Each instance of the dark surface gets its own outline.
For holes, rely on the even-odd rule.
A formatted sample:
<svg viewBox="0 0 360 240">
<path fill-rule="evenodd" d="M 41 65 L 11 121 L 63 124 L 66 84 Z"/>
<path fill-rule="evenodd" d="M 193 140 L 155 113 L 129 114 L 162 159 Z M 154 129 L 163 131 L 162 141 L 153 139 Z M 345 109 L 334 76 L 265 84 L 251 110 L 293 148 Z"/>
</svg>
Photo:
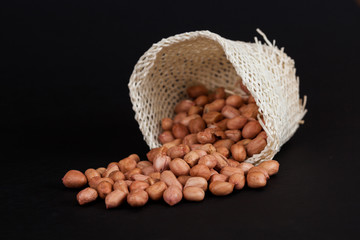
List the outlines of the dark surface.
<svg viewBox="0 0 360 240">
<path fill-rule="evenodd" d="M 0 217 L 1 215 L 1 239 L 103 239 L 108 238 L 149 239 L 346 239 L 358 232 L 359 218 L 359 94 L 358 86 L 360 61 L 360 5 L 353 1 L 256 1 L 246 3 L 219 1 L 168 3 L 117 1 L 30 1 L 8 1 L 1 4 L 1 31 L 2 35 L 1 56 L 5 62 L 1 67 L 1 135 L 5 142 L 1 153 L 2 167 Z M 103 166 L 112 161 L 117 161 L 131 153 L 137 153 L 143 158 L 148 150 L 136 123 L 129 98 L 127 84 L 133 68 L 140 56 L 154 43 L 165 37 L 188 31 L 208 29 L 230 39 L 252 41 L 257 27 L 264 31 L 270 40 L 276 39 L 278 46 L 285 47 L 286 53 L 296 60 L 297 73 L 300 77 L 301 95 L 308 95 L 307 113 L 304 124 L 276 156 L 281 165 L 280 174 L 271 178 L 267 187 L 260 190 L 246 189 L 223 198 L 209 196 L 201 203 L 184 202 L 172 208 L 161 202 L 147 204 L 144 208 L 134 209 L 126 206 L 107 212 L 102 201 L 83 207 L 78 206 L 75 199 L 77 191 L 66 189 L 61 183 L 62 176 L 70 169 L 85 170 L 90 167 Z"/>
</svg>

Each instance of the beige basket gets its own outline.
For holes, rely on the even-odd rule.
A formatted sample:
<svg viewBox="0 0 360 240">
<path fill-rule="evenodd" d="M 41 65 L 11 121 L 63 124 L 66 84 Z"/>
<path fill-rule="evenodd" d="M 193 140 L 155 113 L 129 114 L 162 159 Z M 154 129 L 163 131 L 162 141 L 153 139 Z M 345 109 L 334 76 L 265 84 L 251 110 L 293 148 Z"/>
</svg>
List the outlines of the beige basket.
<svg viewBox="0 0 360 240">
<path fill-rule="evenodd" d="M 248 162 L 257 164 L 266 160 L 271 160 L 285 142 L 295 133 L 305 114 L 306 95 L 303 103 L 299 96 L 299 78 L 295 75 L 294 61 L 281 50 L 271 43 L 261 31 L 257 30 L 264 38 L 267 45 L 263 44 L 255 38 L 255 43 L 250 43 L 229 40 L 208 31 L 197 31 L 180 34 L 162 40 L 151 47 L 139 60 L 134 69 L 129 82 L 130 95 L 137 122 L 146 142 L 150 148 L 160 147 L 158 136 L 161 131 L 160 121 L 163 117 L 173 117 L 175 104 L 186 97 L 186 87 L 196 84 L 201 83 L 211 90 L 217 87 L 224 87 L 228 93 L 245 94 L 240 87 L 241 81 L 249 90 L 259 107 L 259 111 L 263 116 L 264 122 L 258 117 L 259 121 L 268 135 L 267 145 L 263 151 L 246 160 Z"/>
</svg>

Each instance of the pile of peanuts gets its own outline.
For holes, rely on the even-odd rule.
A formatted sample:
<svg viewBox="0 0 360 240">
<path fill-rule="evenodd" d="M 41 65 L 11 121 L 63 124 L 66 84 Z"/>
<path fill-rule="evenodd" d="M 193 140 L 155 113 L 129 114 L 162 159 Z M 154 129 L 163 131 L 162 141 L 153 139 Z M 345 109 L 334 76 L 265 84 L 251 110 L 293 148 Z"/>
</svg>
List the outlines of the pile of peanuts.
<svg viewBox="0 0 360 240">
<path fill-rule="evenodd" d="M 266 186 L 268 178 L 279 171 L 279 164 L 276 160 L 265 161 L 256 166 L 250 163 L 244 162 L 247 158 L 261 152 L 266 145 L 267 136 L 256 118 L 258 114 L 258 108 L 252 96 L 244 97 L 237 95 L 227 96 L 225 90 L 221 87 L 210 93 L 203 85 L 196 85 L 186 89 L 190 99 L 182 100 L 176 105 L 174 118 L 163 118 L 161 124 L 163 131 L 158 137 L 163 146 L 150 150 L 147 154 L 147 160 L 140 161 L 138 154 L 133 154 L 117 162 L 112 162 L 108 164 L 107 168 L 87 169 L 84 174 L 76 170 L 69 170 L 62 179 L 64 185 L 69 188 L 83 188 L 86 184 L 90 186 L 77 193 L 77 201 L 81 205 L 95 201 L 99 197 L 105 200 L 106 208 L 116 208 L 126 201 L 131 207 L 137 207 L 145 205 L 149 199 L 156 201 L 162 199 L 171 206 L 178 203 L 184 198 L 189 201 L 202 201 L 208 188 L 213 195 L 222 196 L 228 195 L 234 191 L 243 189 L 246 183 L 249 188 L 258 188 Z"/>
</svg>

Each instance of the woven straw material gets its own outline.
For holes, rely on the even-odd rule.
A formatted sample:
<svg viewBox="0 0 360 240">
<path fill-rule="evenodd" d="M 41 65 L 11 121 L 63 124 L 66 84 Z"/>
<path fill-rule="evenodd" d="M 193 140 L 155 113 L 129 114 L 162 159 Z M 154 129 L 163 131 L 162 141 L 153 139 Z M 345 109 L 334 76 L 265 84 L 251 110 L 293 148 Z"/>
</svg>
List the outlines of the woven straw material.
<svg viewBox="0 0 360 240">
<path fill-rule="evenodd" d="M 137 122 L 146 142 L 151 149 L 161 145 L 157 138 L 161 130 L 161 118 L 174 117 L 174 107 L 179 101 L 187 97 L 186 88 L 199 83 L 203 84 L 210 90 L 220 87 L 224 87 L 228 93 L 245 95 L 240 86 L 241 81 L 248 89 L 255 100 L 264 121 L 263 122 L 258 114 L 258 120 L 267 134 L 267 145 L 261 153 L 248 158 L 246 162 L 257 164 L 263 161 L 271 160 L 285 142 L 295 133 L 305 114 L 306 95 L 303 102 L 299 97 L 299 80 L 295 72 L 294 61 L 284 53 L 283 49 L 276 48 L 275 43 L 270 42 L 262 32 L 258 30 L 265 40 L 266 44 L 262 44 L 255 36 L 255 43 L 250 43 L 229 40 L 208 31 L 197 31 L 180 34 L 162 40 L 151 47 L 139 60 L 135 66 L 128 85 L 130 92 L 130 96 Z"/>
</svg>

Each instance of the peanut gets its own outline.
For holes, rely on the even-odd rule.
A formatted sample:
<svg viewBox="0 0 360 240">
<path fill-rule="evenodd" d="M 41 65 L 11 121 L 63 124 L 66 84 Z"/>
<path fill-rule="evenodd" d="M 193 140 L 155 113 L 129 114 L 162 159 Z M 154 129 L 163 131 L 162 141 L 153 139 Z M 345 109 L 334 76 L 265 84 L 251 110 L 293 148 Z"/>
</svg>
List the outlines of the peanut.
<svg viewBox="0 0 360 240">
<path fill-rule="evenodd" d="M 215 181 L 219 181 L 226 182 L 228 180 L 229 176 L 222 174 L 214 174 L 212 177 L 211 175 L 210 182 L 211 183 Z"/>
<path fill-rule="evenodd" d="M 149 187 L 149 184 L 148 183 L 144 181 L 140 181 L 136 180 L 137 181 L 133 181 L 129 187 L 130 192 L 136 190 L 136 189 L 140 189 L 144 190 Z"/>
<path fill-rule="evenodd" d="M 187 89 L 187 94 L 188 94 L 190 98 L 196 98 L 202 95 L 207 95 L 208 93 L 208 91 L 204 85 L 197 85 L 189 87 Z"/>
<path fill-rule="evenodd" d="M 224 131 L 227 130 L 227 123 L 229 119 L 227 118 L 224 119 L 218 122 L 214 123 L 216 127 L 217 126 L 220 130 Z"/>
<path fill-rule="evenodd" d="M 256 104 L 251 103 L 243 106 L 239 109 L 242 116 L 249 118 L 256 118 L 256 117 L 258 113 L 258 106 L 257 108 Z"/>
<path fill-rule="evenodd" d="M 196 105 L 202 107 L 208 103 L 209 101 L 208 97 L 204 95 L 197 97 L 194 101 Z"/>
<path fill-rule="evenodd" d="M 127 201 L 130 206 L 135 207 L 139 207 L 144 206 L 147 202 L 149 197 L 146 191 L 145 191 L 141 189 L 138 189 L 131 192 L 127 195 Z"/>
<path fill-rule="evenodd" d="M 121 171 L 121 172 L 125 173 L 135 168 L 136 168 L 137 163 L 134 159 L 130 158 L 125 158 L 119 161 L 119 167 Z"/>
<path fill-rule="evenodd" d="M 188 127 L 191 133 L 196 133 L 200 132 L 204 130 L 206 126 L 205 122 L 201 117 L 197 117 L 199 118 L 192 119 L 189 123 Z"/>
<path fill-rule="evenodd" d="M 236 95 L 232 95 L 228 97 L 227 97 L 226 101 L 226 105 L 229 105 L 236 108 L 239 108 L 244 102 L 241 96 Z"/>
<path fill-rule="evenodd" d="M 190 100 L 185 99 L 187 100 L 183 100 L 178 103 L 175 107 L 175 113 L 186 112 L 190 109 L 190 107 L 195 105 L 196 104 L 192 101 Z"/>
<path fill-rule="evenodd" d="M 223 115 L 221 113 L 217 112 L 207 112 L 209 113 L 204 113 L 202 117 L 203 119 L 207 124 L 214 123 L 218 122 L 223 119 Z"/>
<path fill-rule="evenodd" d="M 251 157 L 252 156 L 259 153 L 264 149 L 267 144 L 266 140 L 260 136 L 261 137 L 257 137 L 249 142 L 246 147 L 247 155 Z"/>
<path fill-rule="evenodd" d="M 183 190 L 183 192 L 184 198 L 189 201 L 202 201 L 204 199 L 205 195 L 205 194 L 204 190 L 198 187 L 188 187 Z"/>
<path fill-rule="evenodd" d="M 105 201 L 106 207 L 107 209 L 114 208 L 115 208 L 121 205 L 124 201 L 127 195 L 128 194 L 120 190 L 114 190 L 114 191 L 110 193 L 105 197 Z"/>
<path fill-rule="evenodd" d="M 244 171 L 243 173 L 242 169 L 235 167 L 233 167 L 227 166 L 223 168 L 220 173 L 222 174 L 230 177 L 232 175 L 236 173 L 244 175 Z"/>
<path fill-rule="evenodd" d="M 112 192 L 112 186 L 114 186 L 110 183 L 106 181 L 104 181 L 100 182 L 97 186 L 97 188 L 96 188 L 100 198 L 104 199 L 108 194 Z"/>
<path fill-rule="evenodd" d="M 163 193 L 163 198 L 165 202 L 171 206 L 172 206 L 180 202 L 183 196 L 181 188 L 178 187 L 174 185 L 170 185 Z"/>
<path fill-rule="evenodd" d="M 186 116 L 187 118 L 187 112 L 181 112 L 177 114 L 176 114 L 174 118 L 173 119 L 173 124 L 178 123 L 180 123 Z"/>
<path fill-rule="evenodd" d="M 230 183 L 234 184 L 234 188 L 237 190 L 238 190 L 242 189 L 245 185 L 245 175 L 243 174 L 237 173 L 235 173 L 229 177 L 229 183 Z"/>
<path fill-rule="evenodd" d="M 88 181 L 89 182 L 91 178 L 96 176 L 100 177 L 101 176 L 99 172 L 92 168 L 88 169 L 85 171 L 85 175 Z"/>
<path fill-rule="evenodd" d="M 217 162 L 216 169 L 220 170 L 224 167 L 229 165 L 228 164 L 226 157 L 225 157 L 219 153 L 215 152 L 212 155 L 216 158 Z"/>
<path fill-rule="evenodd" d="M 96 200 L 98 196 L 98 194 L 96 190 L 92 188 L 88 187 L 80 191 L 77 195 L 77 200 L 79 204 L 79 205 L 83 205 L 91 202 Z"/>
<path fill-rule="evenodd" d="M 220 112 L 225 105 L 225 100 L 223 99 L 218 99 L 210 103 L 205 105 L 204 108 L 204 113 L 213 112 Z"/>
<path fill-rule="evenodd" d="M 279 165 L 278 161 L 272 160 L 268 160 L 270 161 L 265 161 L 258 165 L 260 167 L 264 168 L 267 172 L 269 176 L 271 176 L 277 174 L 279 170 Z"/>
<path fill-rule="evenodd" d="M 197 134 L 193 133 L 195 134 L 190 134 L 185 137 L 184 138 L 182 142 L 182 144 L 184 144 L 190 146 L 194 144 L 200 143 L 197 140 Z M 191 126 L 191 123 L 190 124 Z"/>
<path fill-rule="evenodd" d="M 174 173 L 168 170 L 167 170 L 163 172 L 162 171 L 160 178 L 163 182 L 165 182 L 167 186 L 171 186 L 173 185 L 181 189 L 182 189 L 182 185 L 178 180 L 174 174 Z"/>
<path fill-rule="evenodd" d="M 109 177 L 111 173 L 115 171 L 119 171 L 119 168 L 117 163 L 116 163 L 113 165 L 109 166 L 106 170 L 102 175 L 104 177 Z"/>
<path fill-rule="evenodd" d="M 259 172 L 263 174 L 267 180 L 268 178 L 269 180 L 269 174 L 267 173 L 266 169 L 263 168 L 259 166 L 255 166 L 257 167 L 252 167 L 248 172 L 248 174 L 255 172 Z"/>
<path fill-rule="evenodd" d="M 231 149 L 232 158 L 233 156 L 234 160 L 241 162 L 245 160 L 247 155 L 246 154 L 246 150 L 244 146 L 240 144 L 234 144 L 233 146 L 232 144 L 230 151 Z"/>
<path fill-rule="evenodd" d="M 172 129 L 173 121 L 171 118 L 163 118 L 161 122 L 161 126 L 164 131 L 168 131 Z"/>
<path fill-rule="evenodd" d="M 209 180 L 211 173 L 209 169 L 206 165 L 202 164 L 198 164 L 190 169 L 190 176 L 197 176 L 205 178 L 207 180 Z"/>
<path fill-rule="evenodd" d="M 212 155 L 207 155 L 203 156 L 199 159 L 198 164 L 202 164 L 207 166 L 210 169 L 214 168 L 216 166 L 217 162 L 216 158 Z"/>
<path fill-rule="evenodd" d="M 135 168 L 125 173 L 125 175 L 126 179 L 130 180 L 131 179 L 133 175 L 137 174 L 141 174 L 142 172 L 142 170 L 138 168 Z"/>
<path fill-rule="evenodd" d="M 189 146 L 182 144 L 180 144 L 180 145 L 172 147 L 167 151 L 167 154 L 171 159 L 180 158 L 184 157 L 186 154 L 190 152 L 190 150 Z"/>
<path fill-rule="evenodd" d="M 216 148 L 223 147 L 227 148 L 229 151 L 231 147 L 234 143 L 234 141 L 230 139 L 221 139 L 223 140 L 219 140 L 214 143 L 214 147 Z"/>
<path fill-rule="evenodd" d="M 191 121 L 197 118 L 201 118 L 200 115 L 196 114 L 195 114 L 188 116 L 181 120 L 180 123 L 185 126 L 188 127 L 190 122 Z"/>
<path fill-rule="evenodd" d="M 180 176 L 177 178 L 180 183 L 184 186 L 185 186 L 186 182 L 189 178 L 190 178 L 192 177 L 187 175 L 183 175 L 181 176 Z"/>
<path fill-rule="evenodd" d="M 160 172 L 164 171 L 164 170 L 168 169 L 168 166 L 171 160 L 171 158 L 170 157 L 163 154 L 159 154 L 158 156 L 154 158 L 153 162 L 153 166 L 155 170 L 155 171 Z"/>
<path fill-rule="evenodd" d="M 240 140 L 241 136 L 241 131 L 239 130 L 228 130 L 224 132 L 226 137 L 228 138 L 234 142 L 238 142 Z"/>
<path fill-rule="evenodd" d="M 189 109 L 188 113 L 189 117 L 191 115 L 197 115 L 202 113 L 203 109 L 202 107 L 198 106 L 193 106 Z"/>
<path fill-rule="evenodd" d="M 189 134 L 189 132 L 187 128 L 187 127 L 180 123 L 176 123 L 173 125 L 172 132 L 175 138 L 179 138 L 181 139 L 185 137 L 185 136 Z"/>
<path fill-rule="evenodd" d="M 261 132 L 262 128 L 258 121 L 254 120 L 256 121 L 250 121 L 244 125 L 242 132 L 242 136 L 245 138 L 249 138 L 250 139 L 254 138 L 258 134 Z"/>
<path fill-rule="evenodd" d="M 266 178 L 264 174 L 260 172 L 248 172 L 247 177 L 247 185 L 251 188 L 258 188 L 266 186 L 266 182 L 267 182 Z"/>
<path fill-rule="evenodd" d="M 211 193 L 217 196 L 224 196 L 229 194 L 233 192 L 234 184 L 227 182 L 217 181 L 215 181 L 210 184 L 209 189 Z"/>
<path fill-rule="evenodd" d="M 227 158 L 229 157 L 229 153 L 230 153 L 228 149 L 228 148 L 221 146 L 219 147 L 218 148 L 217 146 L 216 151 L 221 154 Z"/>
<path fill-rule="evenodd" d="M 170 142 L 174 140 L 174 137 L 171 131 L 166 131 L 162 132 L 159 136 L 159 141 L 163 144 Z"/>
<path fill-rule="evenodd" d="M 253 167 L 254 167 L 254 165 L 250 163 L 245 162 L 241 162 L 243 163 L 240 163 L 239 168 L 243 170 L 244 174 L 247 174 L 249 170 Z"/>
<path fill-rule="evenodd" d="M 97 168 L 96 170 L 100 175 L 101 177 L 102 175 L 106 170 L 106 168 L 102 167 Z"/>
<path fill-rule="evenodd" d="M 149 174 L 153 173 L 154 171 L 155 173 L 155 168 L 153 166 L 150 166 L 146 167 L 142 169 L 141 170 L 144 175 L 149 176 Z"/>
<path fill-rule="evenodd" d="M 113 186 L 114 191 L 115 190 L 119 190 L 124 192 L 125 193 L 129 193 L 128 186 L 124 180 L 119 180 L 115 182 Z"/>
<path fill-rule="evenodd" d="M 202 144 L 211 143 L 215 142 L 215 140 L 216 140 L 214 135 L 209 131 L 204 131 L 202 132 L 198 132 L 197 134 L 197 138 L 198 142 Z"/>
<path fill-rule="evenodd" d="M 226 93 L 225 92 L 224 87 L 219 87 L 215 89 L 214 96 L 215 99 L 224 99 L 226 97 Z"/>
<path fill-rule="evenodd" d="M 71 170 L 67 172 L 62 179 L 63 184 L 67 187 L 70 188 L 80 188 L 87 184 L 87 179 L 85 175 L 81 172 L 77 170 Z"/>
<path fill-rule="evenodd" d="M 151 199 L 156 201 L 161 199 L 163 196 L 164 191 L 167 189 L 167 185 L 162 181 L 159 181 L 155 183 L 147 188 L 146 191 Z"/>
<path fill-rule="evenodd" d="M 140 157 L 136 154 L 131 154 L 127 157 L 134 160 L 138 163 L 140 161 Z"/>
<path fill-rule="evenodd" d="M 240 163 L 239 162 L 232 159 L 228 159 L 228 162 L 227 160 L 229 167 L 239 167 L 240 165 Z"/>
<path fill-rule="evenodd" d="M 169 165 L 170 169 L 176 176 L 187 175 L 189 174 L 190 168 L 188 164 L 183 159 L 179 158 L 176 158 L 172 160 Z"/>
<path fill-rule="evenodd" d="M 236 116 L 232 118 L 227 121 L 227 128 L 231 130 L 237 130 L 243 128 L 246 124 L 248 120 L 246 117 L 242 116 Z"/>
<path fill-rule="evenodd" d="M 195 151 L 191 151 L 184 156 L 184 160 L 192 167 L 197 164 L 197 163 L 200 158 L 199 154 Z M 205 153 L 206 155 L 206 152 Z"/>
<path fill-rule="evenodd" d="M 227 105 L 225 105 L 222 109 L 221 114 L 225 117 L 231 119 L 235 117 L 240 115 L 240 111 L 235 108 L 231 106 Z"/>
<path fill-rule="evenodd" d="M 115 183 L 118 180 L 124 180 L 125 178 L 125 176 L 121 171 L 117 170 L 112 172 L 111 172 L 109 176 L 109 178 L 111 178 Z"/>
<path fill-rule="evenodd" d="M 208 187 L 208 184 L 206 179 L 202 177 L 189 177 L 184 186 L 184 188 L 191 187 L 198 187 L 206 191 Z"/>
</svg>

